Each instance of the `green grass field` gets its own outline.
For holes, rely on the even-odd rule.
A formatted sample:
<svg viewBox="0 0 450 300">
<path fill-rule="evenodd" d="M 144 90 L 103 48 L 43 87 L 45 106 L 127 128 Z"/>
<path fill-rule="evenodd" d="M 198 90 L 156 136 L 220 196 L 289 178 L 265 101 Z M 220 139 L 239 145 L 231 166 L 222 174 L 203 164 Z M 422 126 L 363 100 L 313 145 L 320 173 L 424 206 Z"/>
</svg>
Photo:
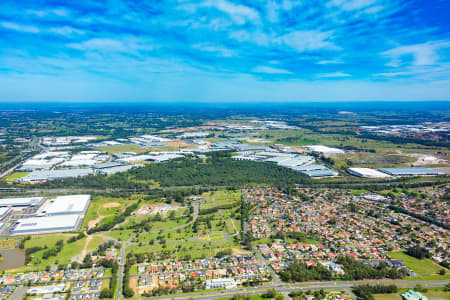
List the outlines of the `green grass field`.
<svg viewBox="0 0 450 300">
<path fill-rule="evenodd" d="M 403 260 L 404 264 L 412 270 L 419 276 L 424 276 L 437 275 L 443 279 L 448 275 L 442 276 L 436 274 L 444 267 L 438 265 L 430 259 L 426 259 L 420 260 L 416 258 L 412 257 L 408 255 L 403 252 L 388 252 L 388 255 L 393 259 L 398 259 Z M 449 271 L 447 269 L 447 274 Z"/>
<path fill-rule="evenodd" d="M 171 256 L 178 259 L 182 259 L 188 256 L 193 259 L 200 258 L 212 257 L 218 252 L 222 250 L 235 248 L 236 249 L 240 249 L 240 245 L 234 243 L 232 239 L 231 239 L 226 242 L 220 243 L 212 243 L 201 241 L 166 241 L 165 247 L 162 245 L 156 242 L 152 245 L 148 244 L 138 245 L 132 245 L 127 248 L 127 251 L 132 252 L 152 252 L 156 254 L 164 250 L 169 252 Z"/>
<path fill-rule="evenodd" d="M 16 172 L 14 173 L 13 173 L 6 177 L 5 180 L 7 182 L 12 182 L 21 178 L 29 174 L 29 172 Z"/>
<path fill-rule="evenodd" d="M 213 233 L 204 236 L 200 238 L 201 240 L 206 241 L 219 242 L 224 241 L 224 237 L 222 233 Z"/>
<path fill-rule="evenodd" d="M 67 240 L 73 235 L 69 234 L 54 234 L 48 235 L 36 236 L 25 242 L 25 249 L 33 247 L 47 247 L 32 254 L 32 259 L 30 265 L 21 267 L 13 270 L 7 270 L 10 272 L 42 270 L 49 266 L 61 264 L 66 264 L 70 263 L 71 259 L 80 254 L 82 250 L 86 247 L 86 251 L 89 252 L 94 250 L 107 239 L 98 236 L 92 237 L 87 245 L 86 244 L 87 238 L 83 238 L 72 243 L 67 243 Z M 52 256 L 47 259 L 43 259 L 44 252 L 55 247 L 57 241 L 63 240 L 64 244 L 61 251 L 56 256 Z"/>
<path fill-rule="evenodd" d="M 148 152 L 152 150 L 152 148 L 145 148 L 138 146 L 140 145 L 132 144 L 126 144 L 122 145 L 116 145 L 112 146 L 100 147 L 98 148 L 99 150 L 107 152 L 111 154 L 116 153 L 130 152 L 141 153 Z"/>
</svg>

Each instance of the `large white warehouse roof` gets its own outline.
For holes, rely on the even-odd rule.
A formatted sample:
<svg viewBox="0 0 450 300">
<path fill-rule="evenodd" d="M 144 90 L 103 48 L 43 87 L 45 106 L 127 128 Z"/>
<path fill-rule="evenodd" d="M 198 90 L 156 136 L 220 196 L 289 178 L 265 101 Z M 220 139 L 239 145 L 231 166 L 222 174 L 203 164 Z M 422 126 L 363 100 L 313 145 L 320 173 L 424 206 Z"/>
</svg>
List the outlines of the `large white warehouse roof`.
<svg viewBox="0 0 450 300">
<path fill-rule="evenodd" d="M 72 214 L 84 214 L 89 206 L 90 200 L 90 195 L 70 195 L 66 196 L 60 196 L 54 199 L 49 200 L 44 204 L 40 210 L 40 213 L 45 214 L 51 215 Z"/>
<path fill-rule="evenodd" d="M 81 217 L 78 215 L 72 214 L 74 215 L 65 215 L 42 217 L 36 217 L 23 219 L 19 219 L 16 226 L 12 232 L 13 235 L 32 234 L 36 234 L 50 232 L 68 231 L 77 229 L 80 223 Z"/>
<path fill-rule="evenodd" d="M 9 206 L 15 207 L 16 206 L 34 206 L 38 205 L 43 202 L 44 198 L 45 197 L 28 197 L 24 198 L 8 198 L 0 199 L 0 207 Z"/>
<path fill-rule="evenodd" d="M 302 147 L 310 151 L 315 152 L 326 154 L 343 154 L 345 153 L 343 150 L 322 145 L 310 145 Z"/>
<path fill-rule="evenodd" d="M 352 174 L 360 177 L 367 178 L 384 178 L 391 177 L 387 174 L 374 169 L 366 168 L 349 168 L 348 171 Z"/>
</svg>

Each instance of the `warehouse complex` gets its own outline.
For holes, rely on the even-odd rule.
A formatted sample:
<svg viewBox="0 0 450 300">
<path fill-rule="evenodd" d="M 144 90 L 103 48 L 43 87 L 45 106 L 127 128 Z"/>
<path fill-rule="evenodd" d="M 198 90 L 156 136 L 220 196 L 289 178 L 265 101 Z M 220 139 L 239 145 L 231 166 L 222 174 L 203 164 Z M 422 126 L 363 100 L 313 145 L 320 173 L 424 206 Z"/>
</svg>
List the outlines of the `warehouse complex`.
<svg viewBox="0 0 450 300">
<path fill-rule="evenodd" d="M 363 178 L 386 178 L 391 177 L 391 176 L 385 173 L 381 172 L 380 171 L 368 168 L 349 168 L 348 171 L 350 174 Z"/>
<path fill-rule="evenodd" d="M 334 170 L 330 169 L 323 165 L 314 164 L 310 165 L 299 166 L 292 168 L 292 169 L 300 172 L 310 177 L 315 178 L 333 177 L 338 175 L 338 172 Z"/>
<path fill-rule="evenodd" d="M 54 232 L 75 230 L 79 228 L 82 219 L 79 215 L 73 214 L 71 215 L 48 216 L 46 217 L 33 217 L 24 219 L 20 219 L 16 222 L 15 227 L 10 234 L 15 235 L 32 234 Z"/>
<path fill-rule="evenodd" d="M 85 214 L 89 205 L 91 199 L 90 195 L 71 195 L 67 196 L 60 196 L 54 199 L 49 200 L 43 205 L 39 211 L 39 214 L 44 215 L 56 215 L 79 214 Z"/>
<path fill-rule="evenodd" d="M 0 235 L 11 235 L 34 234 L 78 230 L 81 225 L 90 203 L 91 199 L 91 195 L 65 195 L 67 196 L 48 197 L 16 198 L 0 199 L 0 219 L 4 225 L 0 229 Z"/>
<path fill-rule="evenodd" d="M 18 207 L 33 206 L 37 206 L 43 203 L 44 199 L 44 197 L 28 197 L 24 198 L 10 198 L 0 199 L 0 207 Z"/>
<path fill-rule="evenodd" d="M 435 176 L 440 174 L 438 171 L 426 168 L 420 167 L 412 167 L 408 168 L 379 168 L 378 170 L 389 175 L 397 177 L 402 177 L 407 176 L 405 177 L 418 176 Z"/>
<path fill-rule="evenodd" d="M 87 176 L 93 174 L 92 169 L 64 169 L 62 170 L 36 171 L 34 171 L 19 179 L 20 182 L 44 182 L 42 181 L 61 179 Z"/>
<path fill-rule="evenodd" d="M 324 145 L 307 145 L 309 146 L 304 146 L 303 148 L 309 151 L 317 153 L 333 155 L 331 154 L 343 154 L 345 153 L 343 150 L 336 148 L 329 147 Z"/>
<path fill-rule="evenodd" d="M 371 179 L 377 178 L 404 177 L 427 176 L 436 176 L 441 174 L 439 171 L 427 168 L 421 167 L 400 167 L 396 168 L 380 168 L 376 170 L 368 168 L 351 168 L 347 169 L 348 173 L 363 178 L 373 178 Z"/>
</svg>

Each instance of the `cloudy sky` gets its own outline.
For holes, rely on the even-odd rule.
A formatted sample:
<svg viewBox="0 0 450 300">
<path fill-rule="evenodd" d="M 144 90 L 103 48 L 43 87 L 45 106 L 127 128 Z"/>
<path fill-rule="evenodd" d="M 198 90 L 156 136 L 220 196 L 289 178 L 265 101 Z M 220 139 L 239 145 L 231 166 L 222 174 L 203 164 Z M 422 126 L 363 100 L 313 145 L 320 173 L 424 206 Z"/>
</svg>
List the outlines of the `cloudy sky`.
<svg viewBox="0 0 450 300">
<path fill-rule="evenodd" d="M 204 101 L 209 102 L 288 101 L 427 100 L 450 100 L 450 1 L 438 0 L 196 0 L 99 1 L 95 0 L 57 1 L 1 0 L 0 5 L 0 101 Z"/>
</svg>

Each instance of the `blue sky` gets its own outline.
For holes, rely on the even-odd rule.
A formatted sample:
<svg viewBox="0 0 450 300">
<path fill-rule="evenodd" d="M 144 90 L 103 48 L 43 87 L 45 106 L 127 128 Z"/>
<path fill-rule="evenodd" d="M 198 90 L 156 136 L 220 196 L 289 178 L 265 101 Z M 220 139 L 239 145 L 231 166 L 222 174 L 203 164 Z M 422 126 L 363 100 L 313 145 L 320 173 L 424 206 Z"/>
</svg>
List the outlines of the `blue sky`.
<svg viewBox="0 0 450 300">
<path fill-rule="evenodd" d="M 1 0 L 0 5 L 0 101 L 145 101 L 236 102 L 397 100 L 450 100 L 450 0 L 401 1 L 393 0 L 235 0 L 220 0 L 82 1 L 15 1 Z"/>
</svg>

